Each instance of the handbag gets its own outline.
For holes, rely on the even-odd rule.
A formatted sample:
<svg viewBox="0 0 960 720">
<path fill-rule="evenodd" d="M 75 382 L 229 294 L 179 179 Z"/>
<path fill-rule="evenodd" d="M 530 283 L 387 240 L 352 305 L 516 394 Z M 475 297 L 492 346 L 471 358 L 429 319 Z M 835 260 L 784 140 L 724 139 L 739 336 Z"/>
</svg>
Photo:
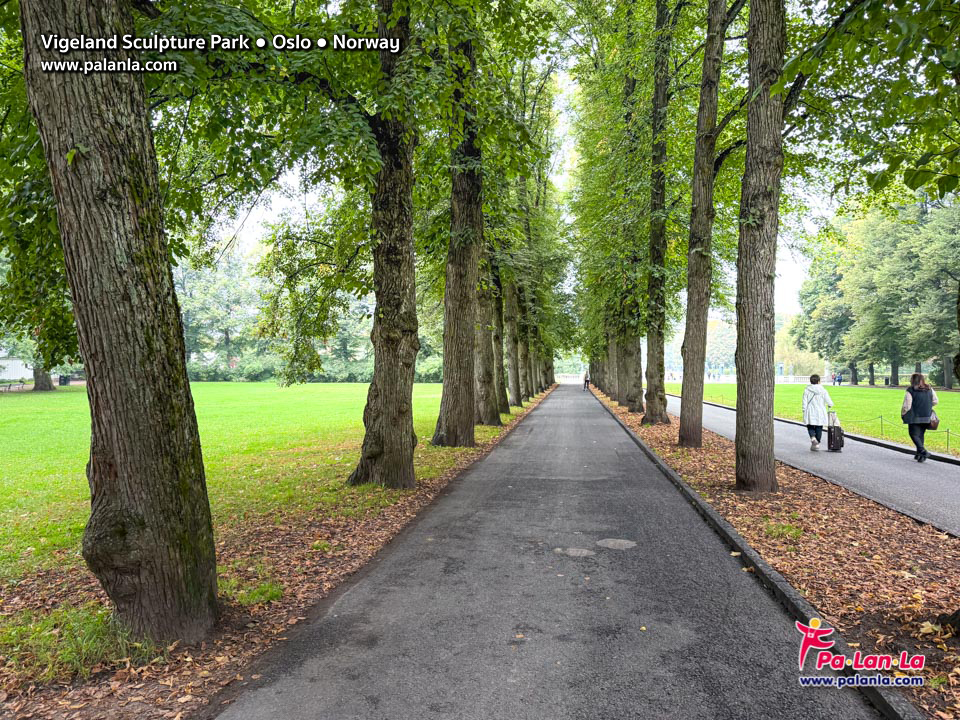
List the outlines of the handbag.
<svg viewBox="0 0 960 720">
<path fill-rule="evenodd" d="M 931 415 L 931 419 L 929 425 L 929 430 L 937 430 L 941 421 L 934 410 Z"/>
</svg>

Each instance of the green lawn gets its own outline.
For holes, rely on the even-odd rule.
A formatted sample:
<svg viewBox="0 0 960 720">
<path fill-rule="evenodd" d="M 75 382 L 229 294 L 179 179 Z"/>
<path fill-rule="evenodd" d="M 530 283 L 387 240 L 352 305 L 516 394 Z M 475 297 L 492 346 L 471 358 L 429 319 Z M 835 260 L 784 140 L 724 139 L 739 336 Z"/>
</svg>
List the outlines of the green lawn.
<svg viewBox="0 0 960 720">
<path fill-rule="evenodd" d="M 391 492 L 374 488 L 350 489 L 343 482 L 356 462 L 363 432 L 362 415 L 367 389 L 366 384 L 313 384 L 282 388 L 270 383 L 195 383 L 193 387 L 215 524 L 219 529 L 241 518 L 308 510 L 326 502 L 344 514 L 390 503 Z M 89 493 L 84 472 L 88 454 L 90 424 L 85 389 L 70 386 L 51 393 L 0 393 L 0 577 L 15 577 L 37 566 L 81 562 L 79 544 L 88 512 Z M 453 465 L 459 450 L 429 446 L 440 403 L 441 384 L 422 384 L 414 386 L 414 422 L 421 441 L 417 455 L 417 476 L 435 475 Z M 496 435 L 495 428 L 477 427 L 478 442 Z"/>
<path fill-rule="evenodd" d="M 911 445 L 907 431 L 899 418 L 904 389 L 871 388 L 867 386 L 826 386 L 827 390 L 834 402 L 841 424 L 849 432 Z M 927 431 L 927 446 L 932 449 L 947 451 L 949 438 L 949 450 L 955 454 L 960 454 L 960 393 L 941 391 L 937 394 L 941 403 L 935 408 L 941 420 L 940 431 Z M 802 420 L 801 399 L 805 385 L 776 385 L 775 398 L 775 414 L 780 417 L 796 420 Z M 736 384 L 711 384 L 705 384 L 704 400 L 733 406 L 736 402 Z M 679 383 L 667 383 L 667 393 L 680 394 L 681 387 Z"/>
</svg>

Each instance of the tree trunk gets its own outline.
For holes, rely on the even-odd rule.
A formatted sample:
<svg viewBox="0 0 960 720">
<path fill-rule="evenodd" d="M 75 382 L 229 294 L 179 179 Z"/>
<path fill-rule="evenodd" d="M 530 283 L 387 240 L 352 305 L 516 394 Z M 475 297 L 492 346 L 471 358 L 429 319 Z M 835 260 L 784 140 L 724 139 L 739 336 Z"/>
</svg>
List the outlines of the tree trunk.
<svg viewBox="0 0 960 720">
<path fill-rule="evenodd" d="M 499 277 L 499 273 L 495 268 L 494 275 L 494 282 L 496 289 L 494 301 L 493 350 L 494 355 L 495 385 L 499 413 L 510 414 L 510 406 L 506 386 L 504 356 L 504 322 L 502 285 Z"/>
<path fill-rule="evenodd" d="M 938 618 L 938 623 L 942 625 L 949 625 L 956 630 L 960 630 L 960 608 L 952 614 L 948 615 L 943 615 Z M 960 380 L 959 376 L 957 380 Z"/>
<path fill-rule="evenodd" d="M 708 318 L 711 298 L 712 272 L 712 230 L 715 216 L 714 190 L 717 131 L 718 93 L 726 23 L 726 0 L 709 0 L 707 25 L 699 100 L 692 189 L 692 199 L 687 261 L 687 301 L 685 331 L 682 345 L 683 371 L 681 396 L 687 400 L 681 404 L 679 446 L 698 448 L 702 446 L 702 415 Z"/>
<path fill-rule="evenodd" d="M 454 129 L 462 123 L 462 136 L 451 152 L 451 229 L 445 270 L 443 384 L 440 409 L 432 444 L 439 446 L 473 446 L 475 442 L 474 428 L 475 400 L 474 367 L 479 245 L 483 238 L 481 154 L 472 104 L 464 99 L 464 87 L 475 83 L 476 65 L 472 43 L 468 40 L 457 45 L 456 52 L 467 60 L 468 67 L 457 65 L 453 70 L 457 82 L 453 95 Z"/>
<path fill-rule="evenodd" d="M 670 420 L 666 407 L 664 360 L 666 321 L 666 255 L 667 247 L 666 224 L 666 175 L 667 149 L 666 126 L 668 113 L 670 76 L 669 65 L 672 43 L 672 29 L 666 0 L 656 0 L 656 33 L 653 76 L 651 180 L 647 321 L 647 384 L 645 413 L 642 419 L 643 424 L 668 424 Z"/>
<path fill-rule="evenodd" d="M 52 181 L 68 281 L 70 285 L 81 353 L 84 358 L 92 423 L 91 448 L 87 471 L 91 495 L 91 514 L 83 538 L 83 557 L 114 603 L 118 619 L 137 636 L 166 643 L 178 639 L 193 644 L 210 632 L 217 615 L 215 546 L 199 436 L 186 370 L 184 339 L 165 235 L 157 165 L 142 76 L 136 73 L 43 73 L 39 61 L 60 59 L 55 50 L 43 51 L 40 33 L 55 33 L 63 37 L 107 37 L 135 32 L 129 4 L 118 0 L 22 0 L 20 5 L 27 95 L 38 125 Z M 126 51 L 97 51 L 72 53 L 81 62 L 105 57 L 121 61 L 131 57 Z"/>
<path fill-rule="evenodd" d="M 641 411 L 643 406 L 642 399 L 641 365 L 642 361 L 639 344 L 639 338 L 634 334 L 629 334 L 620 340 L 619 357 L 621 370 L 621 404 L 625 405 L 631 413 Z"/>
<path fill-rule="evenodd" d="M 618 343 L 615 335 L 612 332 L 608 337 L 608 361 L 610 369 L 610 386 L 607 394 L 611 400 L 619 402 L 620 370 L 618 352 Z"/>
<path fill-rule="evenodd" d="M 890 382 L 890 386 L 900 386 L 900 380 L 899 378 L 900 374 L 899 361 L 891 361 Z"/>
<path fill-rule="evenodd" d="M 859 385 L 859 377 L 858 370 L 856 362 L 851 362 L 849 366 L 851 373 L 851 385 Z"/>
<path fill-rule="evenodd" d="M 510 406 L 521 407 L 524 396 L 521 390 L 520 353 L 520 344 L 518 336 L 518 307 L 516 283 L 512 280 L 503 280 L 504 323 L 506 346 L 507 374 Z"/>
<path fill-rule="evenodd" d="M 960 381 L 960 351 L 953 357 L 953 373 L 959 383 Z M 958 283 L 958 288 L 956 300 L 956 314 L 958 331 L 960 331 L 960 283 Z"/>
<path fill-rule="evenodd" d="M 523 320 L 521 326 L 527 351 L 522 360 L 522 371 L 525 377 L 526 388 L 531 398 L 538 393 L 534 378 L 533 367 L 537 351 L 535 343 L 533 320 L 530 305 L 524 288 L 521 284 L 519 288 L 521 301 L 520 309 Z"/>
<path fill-rule="evenodd" d="M 372 200 L 372 217 L 375 307 L 371 339 L 374 350 L 374 371 L 363 416 L 365 435 L 358 465 L 349 478 L 349 484 L 375 483 L 392 488 L 412 488 L 416 485 L 413 456 L 417 440 L 413 427 L 412 396 L 416 356 L 419 349 L 418 324 L 416 312 L 412 197 L 414 136 L 398 114 L 391 113 L 389 118 L 379 114 L 369 120 L 382 162 Z M 381 0 L 378 16 L 380 37 L 397 39 L 402 49 L 409 46 L 409 16 L 394 14 L 392 0 Z M 406 53 L 394 54 L 384 49 L 380 54 L 380 64 L 388 84 L 402 85 L 405 65 L 401 61 Z"/>
<path fill-rule="evenodd" d="M 954 383 L 954 375 L 953 358 L 949 355 L 949 351 L 944 353 L 942 360 L 944 372 L 944 387 L 948 389 L 953 389 Z"/>
<path fill-rule="evenodd" d="M 48 371 L 36 365 L 33 369 L 33 376 L 34 380 L 33 391 L 42 392 L 47 392 L 54 391 L 55 387 L 50 374 Z"/>
<path fill-rule="evenodd" d="M 518 283 L 516 287 L 517 291 L 518 313 L 517 317 L 519 346 L 518 357 L 521 395 L 523 399 L 532 398 L 534 394 L 530 379 L 529 367 L 530 363 L 531 348 L 529 342 L 528 318 L 522 288 Z"/>
<path fill-rule="evenodd" d="M 922 373 L 922 363 L 920 362 L 916 362 L 914 372 L 917 373 Z"/>
<path fill-rule="evenodd" d="M 783 96 L 769 92 L 782 73 L 786 39 L 784 0 L 751 0 L 748 32 L 749 74 L 746 160 L 742 183 L 737 271 L 737 346 L 735 355 L 738 390 L 736 420 L 736 486 L 739 490 L 764 492 L 777 491 L 774 452 L 774 340 L 775 336 L 774 291 L 779 199 L 782 167 Z"/>
<path fill-rule="evenodd" d="M 868 382 L 870 386 L 875 386 L 875 370 L 874 363 L 870 362 L 868 366 L 868 374 L 869 378 Z"/>
<path fill-rule="evenodd" d="M 477 312 L 475 328 L 475 361 L 476 407 L 475 421 L 479 424 L 497 426 L 502 424 L 499 414 L 497 395 L 495 384 L 495 367 L 493 341 L 494 310 L 493 287 L 490 276 L 488 259 L 483 259 L 481 264 L 483 268 L 480 286 L 477 292 Z"/>
</svg>

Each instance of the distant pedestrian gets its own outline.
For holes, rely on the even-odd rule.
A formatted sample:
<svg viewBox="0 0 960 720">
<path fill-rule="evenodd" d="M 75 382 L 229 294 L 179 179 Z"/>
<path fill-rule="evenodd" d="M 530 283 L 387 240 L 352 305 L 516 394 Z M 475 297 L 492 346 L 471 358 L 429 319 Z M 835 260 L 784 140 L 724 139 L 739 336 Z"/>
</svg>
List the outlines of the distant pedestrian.
<svg viewBox="0 0 960 720">
<path fill-rule="evenodd" d="M 906 390 L 901 410 L 902 420 L 907 425 L 910 437 L 916 447 L 915 460 L 922 463 L 928 458 L 929 454 L 924 445 L 925 432 L 929 427 L 934 414 L 933 407 L 938 404 L 938 398 L 933 388 L 928 385 L 922 373 L 912 373 L 910 381 L 910 385 Z"/>
<path fill-rule="evenodd" d="M 588 389 L 590 381 L 589 375 L 589 371 L 585 371 L 584 374 L 583 387 L 584 392 Z"/>
<path fill-rule="evenodd" d="M 818 450 L 822 437 L 823 427 L 828 424 L 828 407 L 833 408 L 833 402 L 825 388 L 820 383 L 820 375 L 814 374 L 809 377 L 810 383 L 805 389 L 802 398 L 802 408 L 803 420 L 806 425 L 811 444 L 811 450 Z"/>
</svg>

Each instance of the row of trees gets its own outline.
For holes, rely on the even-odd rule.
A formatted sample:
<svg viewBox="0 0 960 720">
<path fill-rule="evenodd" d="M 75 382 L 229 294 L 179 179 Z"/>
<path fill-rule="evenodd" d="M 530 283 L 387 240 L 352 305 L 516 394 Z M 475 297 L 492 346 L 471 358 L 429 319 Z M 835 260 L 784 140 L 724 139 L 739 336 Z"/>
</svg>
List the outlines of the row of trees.
<svg viewBox="0 0 960 720">
<path fill-rule="evenodd" d="M 350 482 L 414 487 L 412 389 L 419 340 L 418 305 L 443 303 L 444 392 L 435 440 L 438 444 L 471 445 L 474 420 L 497 425 L 500 414 L 552 383 L 554 351 L 569 347 L 574 334 L 562 285 L 569 260 L 557 199 L 550 185 L 556 60 L 548 43 L 552 22 L 544 8 L 525 1 L 489 4 L 460 0 L 431 8 L 393 0 L 328 6 L 264 1 L 233 6 L 199 0 L 166 6 L 117 0 L 26 0 L 3 6 L 2 148 L 9 160 L 0 179 L 7 201 L 0 210 L 1 251 L 11 262 L 4 284 L 4 328 L 33 336 L 48 366 L 78 353 L 84 362 L 92 422 L 89 480 L 92 511 L 83 539 L 83 557 L 114 603 L 118 618 L 137 635 L 192 642 L 206 635 L 217 617 L 216 562 L 201 447 L 187 375 L 188 354 L 232 352 L 244 337 L 245 308 L 225 299 L 216 318 L 202 318 L 171 260 L 214 263 L 230 248 L 216 239 L 225 219 L 241 218 L 284 177 L 297 176 L 305 195 L 320 199 L 301 219 L 283 218 L 272 227 L 259 273 L 267 282 L 259 333 L 280 344 L 285 381 L 295 381 L 320 368 L 351 300 L 373 292 L 373 371 L 364 416 L 364 447 Z M 46 73 L 40 62 L 59 59 L 41 43 L 41 35 L 104 37 L 133 33 L 179 35 L 207 32 L 241 35 L 368 33 L 399 41 L 401 52 L 341 53 L 214 52 L 168 54 L 181 68 L 172 75 Z M 218 330 L 204 337 L 193 331 L 204 323 Z M 106 52 L 111 60 L 127 60 L 127 50 Z M 90 59 L 79 50 L 70 59 Z"/>
<path fill-rule="evenodd" d="M 644 423 L 667 423 L 663 394 L 663 336 L 665 324 L 684 315 L 682 406 L 679 443 L 699 447 L 708 313 L 711 304 L 736 307 L 738 392 L 736 485 L 744 491 L 777 490 L 773 453 L 773 412 L 775 325 L 773 294 L 780 213 L 803 213 L 803 193 L 781 194 L 781 175 L 812 183 L 856 196 L 870 193 L 901 204 L 919 190 L 947 205 L 960 177 L 960 147 L 957 143 L 960 60 L 953 42 L 960 29 L 960 4 L 948 0 L 923 3 L 859 0 L 791 5 L 789 15 L 782 0 L 677 2 L 633 0 L 616 6 L 576 3 L 580 20 L 569 33 L 576 50 L 576 75 L 583 89 L 576 130 L 581 162 L 574 204 L 578 234 L 579 307 L 583 342 L 595 381 L 614 398 L 644 413 Z M 835 359 L 842 351 L 863 361 L 894 356 L 880 347 L 896 334 L 900 348 L 910 346 L 915 358 L 948 357 L 957 351 L 956 279 L 949 267 L 958 255 L 938 224 L 910 236 L 889 237 L 878 264 L 875 247 L 847 253 L 850 266 L 843 293 L 859 311 L 836 307 L 843 269 L 833 270 L 830 258 L 821 258 L 805 291 L 804 310 L 796 335 L 806 347 Z M 802 331 L 816 322 L 840 322 L 830 312 L 849 321 L 840 332 Z M 870 294 L 883 283 L 891 302 L 881 311 Z M 645 381 L 637 340 L 646 336 Z M 724 279 L 735 262 L 736 289 L 726 287 Z M 909 281 L 891 272 L 897 262 Z M 901 319 L 881 331 L 878 323 Z"/>
<path fill-rule="evenodd" d="M 877 382 L 875 365 L 883 364 L 891 368 L 887 378 L 890 385 L 899 385 L 902 366 L 934 361 L 938 378 L 948 387 L 954 386 L 954 353 L 958 345 L 957 313 L 960 309 L 960 270 L 956 269 L 960 251 L 960 204 L 928 203 L 876 211 L 825 229 L 816 242 L 817 254 L 801 292 L 802 313 L 790 329 L 798 344 L 850 369 L 851 382 L 857 384 L 864 365 L 871 385 Z"/>
</svg>

